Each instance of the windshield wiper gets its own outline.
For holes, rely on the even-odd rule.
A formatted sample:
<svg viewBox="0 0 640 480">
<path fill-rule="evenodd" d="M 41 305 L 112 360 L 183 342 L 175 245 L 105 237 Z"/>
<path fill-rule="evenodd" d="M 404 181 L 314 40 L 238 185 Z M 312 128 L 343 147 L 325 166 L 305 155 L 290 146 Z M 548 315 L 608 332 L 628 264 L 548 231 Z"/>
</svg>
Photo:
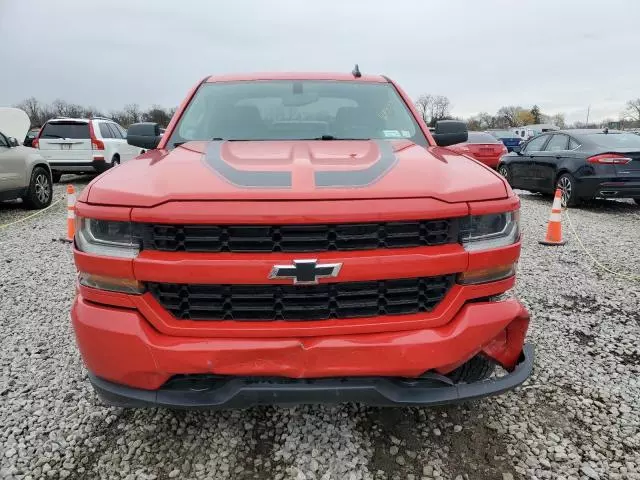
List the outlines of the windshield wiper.
<svg viewBox="0 0 640 480">
<path fill-rule="evenodd" d="M 178 147 L 187 143 L 190 141 L 194 141 L 192 140 L 188 140 L 184 141 L 174 142 L 173 145 L 174 147 Z M 210 139 L 212 141 L 224 141 L 224 139 L 219 137 L 215 137 Z"/>
<path fill-rule="evenodd" d="M 314 138 L 307 140 L 316 140 L 331 141 L 335 140 L 336 141 L 353 141 L 358 140 L 367 141 L 371 139 L 367 138 L 361 138 L 363 137 L 357 138 L 338 137 L 331 135 L 322 135 L 322 136 Z"/>
</svg>

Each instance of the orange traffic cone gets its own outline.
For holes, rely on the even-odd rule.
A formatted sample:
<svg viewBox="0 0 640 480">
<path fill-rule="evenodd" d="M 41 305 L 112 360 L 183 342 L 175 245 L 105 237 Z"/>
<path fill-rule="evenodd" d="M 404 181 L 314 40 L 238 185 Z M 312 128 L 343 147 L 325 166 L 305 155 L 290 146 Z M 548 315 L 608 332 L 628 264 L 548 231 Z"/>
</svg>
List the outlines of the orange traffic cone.
<svg viewBox="0 0 640 480">
<path fill-rule="evenodd" d="M 565 245 L 567 241 L 562 239 L 562 227 L 561 223 L 562 207 L 562 191 L 558 188 L 555 193 L 551 214 L 548 222 L 547 231 L 545 239 L 539 242 L 541 245 Z"/>
<path fill-rule="evenodd" d="M 75 230 L 75 211 L 76 195 L 75 191 L 74 186 L 69 184 L 67 187 L 67 238 L 63 238 L 60 240 L 67 242 L 72 243 L 74 238 Z"/>
</svg>

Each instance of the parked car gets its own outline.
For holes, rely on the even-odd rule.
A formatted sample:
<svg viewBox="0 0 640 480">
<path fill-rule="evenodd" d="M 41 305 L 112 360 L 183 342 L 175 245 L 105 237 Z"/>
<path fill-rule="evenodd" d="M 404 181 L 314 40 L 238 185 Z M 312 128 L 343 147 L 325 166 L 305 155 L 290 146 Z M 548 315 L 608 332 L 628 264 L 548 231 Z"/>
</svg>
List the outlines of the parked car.
<svg viewBox="0 0 640 480">
<path fill-rule="evenodd" d="M 519 201 L 500 174 L 443 147 L 468 140 L 465 122 L 439 121 L 433 134 L 420 122 L 408 96 L 386 76 L 352 74 L 270 74 L 208 77 L 196 85 L 162 137 L 158 123 L 131 124 L 127 142 L 149 152 L 96 179 L 78 198 L 75 255 L 80 281 L 71 314 L 77 342 L 94 387 L 104 402 L 122 406 L 233 407 L 276 403 L 361 402 L 379 405 L 420 405 L 439 404 L 500 393 L 523 382 L 532 371 L 533 347 L 523 345 L 530 316 L 517 300 L 500 295 L 513 287 L 520 248 Z M 509 373 L 491 378 L 494 364 L 502 365 Z"/>
<path fill-rule="evenodd" d="M 51 204 L 53 194 L 52 185 L 52 175 L 46 160 L 34 149 L 19 145 L 18 138 L 24 138 L 29 127 L 29 118 L 24 111 L 14 108 L 0 108 L 0 201 L 11 200 L 21 198 L 26 208 L 37 209 L 45 208 Z"/>
<path fill-rule="evenodd" d="M 45 159 L 49 162 L 53 175 L 54 182 L 58 182 L 63 173 L 101 173 L 110 168 L 135 157 L 143 150 L 132 146 L 127 143 L 125 129 L 110 119 L 102 118 L 83 119 L 79 118 L 56 118 L 45 123 L 38 136 L 33 142 L 34 148 L 38 148 Z"/>
<path fill-rule="evenodd" d="M 490 130 L 486 132 L 488 133 L 496 138 L 502 142 L 506 147 L 508 152 L 514 151 L 512 149 L 520 145 L 523 141 L 521 137 L 515 133 L 509 130 Z"/>
<path fill-rule="evenodd" d="M 462 154 L 466 154 L 490 167 L 495 169 L 499 162 L 501 156 L 508 153 L 506 146 L 494 136 L 484 132 L 468 132 L 468 141 L 453 145 L 448 148 Z"/>
<path fill-rule="evenodd" d="M 32 147 L 33 141 L 37 136 L 40 130 L 40 127 L 36 127 L 29 129 L 29 130 L 26 135 L 23 142 L 23 145 L 28 147 Z"/>
<path fill-rule="evenodd" d="M 542 134 L 531 139 L 520 148 L 502 158 L 498 170 L 508 181 L 512 187 L 525 189 L 536 192 L 552 193 L 556 188 L 562 189 L 562 201 L 565 206 L 575 206 L 584 200 L 596 197 L 613 198 L 633 198 L 636 203 L 640 203 L 640 137 L 631 133 L 604 129 L 586 129 L 582 130 L 567 130 Z"/>
</svg>

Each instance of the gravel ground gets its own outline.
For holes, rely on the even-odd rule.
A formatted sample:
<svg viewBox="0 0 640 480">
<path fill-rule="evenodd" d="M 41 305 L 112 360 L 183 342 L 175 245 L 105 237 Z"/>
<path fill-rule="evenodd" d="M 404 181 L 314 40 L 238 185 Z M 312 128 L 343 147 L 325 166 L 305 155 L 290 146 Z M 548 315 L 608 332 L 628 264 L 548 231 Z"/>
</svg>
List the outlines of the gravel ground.
<svg viewBox="0 0 640 480">
<path fill-rule="evenodd" d="M 543 237 L 551 199 L 522 193 L 524 240 L 517 293 L 533 314 L 529 338 L 537 347 L 535 374 L 522 388 L 503 396 L 467 404 L 442 408 L 380 409 L 349 404 L 331 407 L 305 406 L 289 409 L 268 407 L 239 411 L 212 412 L 130 411 L 97 405 L 75 345 L 68 315 L 74 288 L 74 270 L 69 246 L 56 240 L 66 232 L 64 202 L 30 221 L 0 230 L 0 363 L 0 478 L 31 479 L 43 478 L 212 479 L 394 479 L 511 480 L 523 478 L 548 479 L 640 479 L 640 283 L 619 278 L 594 267 L 564 224 L 570 241 L 565 247 L 542 247 L 536 242 Z M 615 271 L 640 275 L 640 209 L 629 203 L 602 201 L 569 213 L 582 240 L 602 262 Z M 0 205 L 0 225 L 28 214 L 17 205 Z M 67 178 L 82 187 L 87 177 Z M 62 197 L 64 185 L 56 185 L 55 194 Z"/>
</svg>

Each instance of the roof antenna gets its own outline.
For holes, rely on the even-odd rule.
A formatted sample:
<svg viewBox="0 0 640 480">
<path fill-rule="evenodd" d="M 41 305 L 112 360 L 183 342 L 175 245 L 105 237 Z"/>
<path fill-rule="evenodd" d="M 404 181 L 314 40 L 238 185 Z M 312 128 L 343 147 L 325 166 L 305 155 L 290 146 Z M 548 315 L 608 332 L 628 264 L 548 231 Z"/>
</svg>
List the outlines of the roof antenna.
<svg viewBox="0 0 640 480">
<path fill-rule="evenodd" d="M 354 70 L 353 68 L 352 75 L 356 78 L 360 78 L 362 75 L 359 69 L 358 63 L 357 65 L 356 63 Z"/>
</svg>

